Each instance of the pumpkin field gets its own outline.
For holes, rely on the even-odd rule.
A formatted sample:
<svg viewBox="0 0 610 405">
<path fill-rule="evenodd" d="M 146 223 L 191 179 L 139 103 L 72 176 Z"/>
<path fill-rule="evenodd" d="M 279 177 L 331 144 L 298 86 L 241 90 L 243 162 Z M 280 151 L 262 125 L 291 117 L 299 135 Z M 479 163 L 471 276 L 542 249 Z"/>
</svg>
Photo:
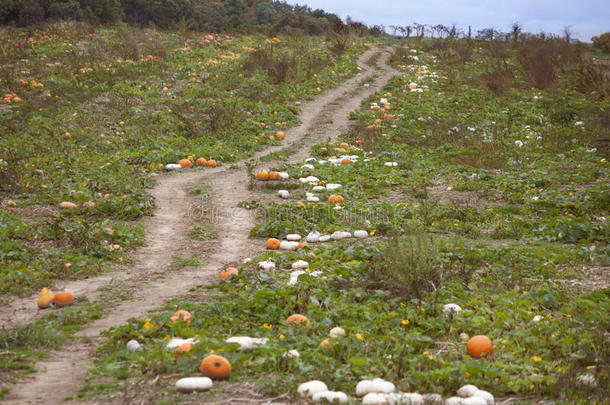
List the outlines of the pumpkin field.
<svg viewBox="0 0 610 405">
<path fill-rule="evenodd" d="M 202 33 L 61 22 L 34 28 L 0 28 L 0 132 L 0 401 L 9 403 L 222 404 L 306 404 L 315 403 L 396 404 L 606 404 L 610 397 L 609 207 L 610 78 L 606 64 L 593 62 L 587 50 L 559 39 L 532 38 L 519 42 L 356 35 L 320 36 Z M 556 57 L 550 65 L 543 62 L 549 48 Z"/>
</svg>

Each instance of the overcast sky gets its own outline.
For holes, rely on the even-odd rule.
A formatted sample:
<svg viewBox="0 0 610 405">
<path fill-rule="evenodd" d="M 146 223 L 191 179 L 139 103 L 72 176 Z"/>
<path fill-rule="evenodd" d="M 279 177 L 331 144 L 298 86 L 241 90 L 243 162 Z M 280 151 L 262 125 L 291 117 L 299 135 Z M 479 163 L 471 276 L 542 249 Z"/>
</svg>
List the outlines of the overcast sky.
<svg viewBox="0 0 610 405">
<path fill-rule="evenodd" d="M 344 20 L 349 15 L 353 20 L 363 22 L 369 25 L 382 24 L 386 26 L 393 25 L 406 25 L 414 23 L 456 25 L 465 29 L 471 24 L 474 33 L 479 28 L 493 27 L 502 31 L 508 31 L 513 22 L 518 21 L 524 26 L 525 31 L 537 33 L 542 31 L 560 34 L 566 26 L 570 26 L 574 36 L 584 41 L 589 41 L 591 37 L 610 30 L 610 0 L 437 0 L 325 0 L 287 0 L 291 4 L 307 5 L 313 9 L 320 8 L 338 15 Z"/>
</svg>

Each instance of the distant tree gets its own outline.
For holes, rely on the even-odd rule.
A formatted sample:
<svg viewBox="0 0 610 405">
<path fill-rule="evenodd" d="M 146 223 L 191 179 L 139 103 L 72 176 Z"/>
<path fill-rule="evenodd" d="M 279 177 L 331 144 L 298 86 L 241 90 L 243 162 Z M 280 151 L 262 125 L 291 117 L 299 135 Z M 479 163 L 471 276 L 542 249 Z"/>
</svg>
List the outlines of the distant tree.
<svg viewBox="0 0 610 405">
<path fill-rule="evenodd" d="M 323 9 L 316 9 L 311 12 L 311 13 L 313 17 L 318 18 L 324 18 L 328 15 L 327 14 Z"/>
<path fill-rule="evenodd" d="M 610 53 L 610 32 L 605 32 L 599 36 L 595 36 L 591 38 L 594 47 L 601 50 L 606 53 Z"/>
<path fill-rule="evenodd" d="M 519 41 L 522 34 L 522 25 L 518 22 L 514 22 L 511 27 L 510 36 L 512 41 L 515 42 Z"/>
<path fill-rule="evenodd" d="M 223 29 L 227 21 L 227 15 L 223 3 L 219 1 L 211 1 L 196 4 L 194 8 L 191 20 L 192 22 L 193 28 L 198 30 L 213 31 L 217 32 Z"/>
<path fill-rule="evenodd" d="M 565 28 L 564 26 L 563 32 L 562 30 L 564 37 L 565 41 L 569 43 L 570 42 L 571 42 L 573 34 L 571 26 L 566 26 Z"/>
<path fill-rule="evenodd" d="M 277 13 L 272 4 L 271 1 L 262 1 L 254 7 L 254 23 L 258 25 L 263 25 L 272 24 L 275 20 L 276 15 Z"/>
<path fill-rule="evenodd" d="M 498 30 L 494 29 L 496 28 L 490 27 L 492 28 L 485 28 L 477 31 L 477 35 L 476 38 L 482 40 L 492 40 L 497 39 L 502 36 L 502 33 Z"/>
<path fill-rule="evenodd" d="M 423 38 L 425 34 L 425 27 L 427 27 L 423 24 L 415 23 L 413 23 L 413 28 L 415 32 L 415 33 L 419 38 Z"/>
<path fill-rule="evenodd" d="M 33 24 L 37 24 L 45 20 L 45 15 L 44 10 L 39 0 L 25 0 L 19 11 L 18 22 L 19 25 L 24 26 Z"/>
</svg>

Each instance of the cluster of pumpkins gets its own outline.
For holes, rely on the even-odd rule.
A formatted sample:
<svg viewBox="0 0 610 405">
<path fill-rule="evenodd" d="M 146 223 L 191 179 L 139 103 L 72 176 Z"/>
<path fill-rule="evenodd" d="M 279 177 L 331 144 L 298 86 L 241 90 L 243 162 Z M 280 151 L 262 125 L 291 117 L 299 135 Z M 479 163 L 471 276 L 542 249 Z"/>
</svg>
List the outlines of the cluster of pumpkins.
<svg viewBox="0 0 610 405">
<path fill-rule="evenodd" d="M 50 288 L 43 288 L 40 293 L 37 302 L 37 304 L 40 309 L 44 309 L 49 307 L 53 305 L 60 307 L 68 306 L 73 304 L 75 299 L 72 293 L 68 291 L 61 291 L 54 294 Z"/>
<path fill-rule="evenodd" d="M 64 202 L 59 203 L 59 208 L 63 209 L 67 209 L 78 208 L 80 207 L 75 203 L 67 201 L 62 201 Z M 88 202 L 84 202 L 81 206 L 83 208 L 91 208 L 95 207 L 95 202 L 91 201 L 86 201 Z"/>
<path fill-rule="evenodd" d="M 171 163 L 164 166 L 161 164 L 159 164 L 159 169 L 164 169 L 168 171 L 177 170 L 184 168 L 192 168 L 193 162 L 191 159 L 186 158 L 179 160 L 178 164 L 173 164 Z M 200 166 L 217 167 L 217 163 L 215 159 L 207 159 L 200 157 L 195 160 L 194 164 Z"/>
<path fill-rule="evenodd" d="M 451 405 L 492 405 L 496 402 L 492 393 L 479 389 L 473 385 L 465 385 L 456 392 L 458 396 L 449 398 L 445 402 L 440 394 L 426 394 L 397 392 L 394 383 L 378 378 L 370 380 L 362 380 L 357 384 L 355 393 L 357 397 L 362 397 L 362 405 L 422 405 L 426 404 Z M 299 385 L 297 391 L 301 397 L 309 397 L 313 402 L 347 403 L 350 399 L 346 393 L 339 391 L 330 391 L 324 382 L 317 380 L 312 380 Z"/>
<path fill-rule="evenodd" d="M 262 181 L 273 180 L 285 179 L 289 178 L 289 177 L 288 173 L 284 172 L 270 171 L 272 170 L 266 171 L 268 170 L 261 170 L 257 172 L 256 177 L 257 179 Z"/>
<path fill-rule="evenodd" d="M 230 361 L 221 355 L 211 354 L 206 356 L 201 360 L 200 367 L 200 371 L 204 377 L 188 377 L 177 380 L 175 385 L 177 390 L 181 392 L 197 392 L 206 391 L 212 388 L 214 380 L 225 380 L 229 378 L 232 371 L 232 367 Z M 192 350 L 193 344 L 199 343 L 192 338 L 186 339 L 173 338 L 168 342 L 167 347 L 174 349 L 174 356 L 176 359 L 188 354 Z M 239 345 L 241 350 L 251 350 L 268 341 L 266 338 L 254 338 L 243 336 L 237 336 L 226 339 L 226 343 L 234 343 Z M 309 319 L 305 316 L 300 314 L 293 314 L 285 320 L 292 327 L 308 327 L 310 323 Z M 191 315 L 187 310 L 178 310 L 169 318 L 173 322 L 183 321 L 190 325 Z M 142 350 L 142 346 L 135 340 L 131 340 L 126 344 L 127 350 L 134 352 Z M 287 352 L 287 357 L 298 357 L 298 352 L 294 350 Z"/>
</svg>

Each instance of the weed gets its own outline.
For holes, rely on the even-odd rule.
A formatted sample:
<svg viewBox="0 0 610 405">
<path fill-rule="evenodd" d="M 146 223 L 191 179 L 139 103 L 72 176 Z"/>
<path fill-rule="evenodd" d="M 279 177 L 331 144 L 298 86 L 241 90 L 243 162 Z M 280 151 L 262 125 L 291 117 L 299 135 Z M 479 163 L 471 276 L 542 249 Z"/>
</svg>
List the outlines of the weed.
<svg viewBox="0 0 610 405">
<path fill-rule="evenodd" d="M 385 247 L 381 249 L 377 257 L 372 260 L 367 269 L 368 288 L 391 290 L 394 294 L 404 297 L 421 299 L 427 292 L 441 288 L 442 272 L 440 268 L 439 253 L 439 247 L 432 237 L 424 233 L 415 233 L 393 237 Z"/>
</svg>

